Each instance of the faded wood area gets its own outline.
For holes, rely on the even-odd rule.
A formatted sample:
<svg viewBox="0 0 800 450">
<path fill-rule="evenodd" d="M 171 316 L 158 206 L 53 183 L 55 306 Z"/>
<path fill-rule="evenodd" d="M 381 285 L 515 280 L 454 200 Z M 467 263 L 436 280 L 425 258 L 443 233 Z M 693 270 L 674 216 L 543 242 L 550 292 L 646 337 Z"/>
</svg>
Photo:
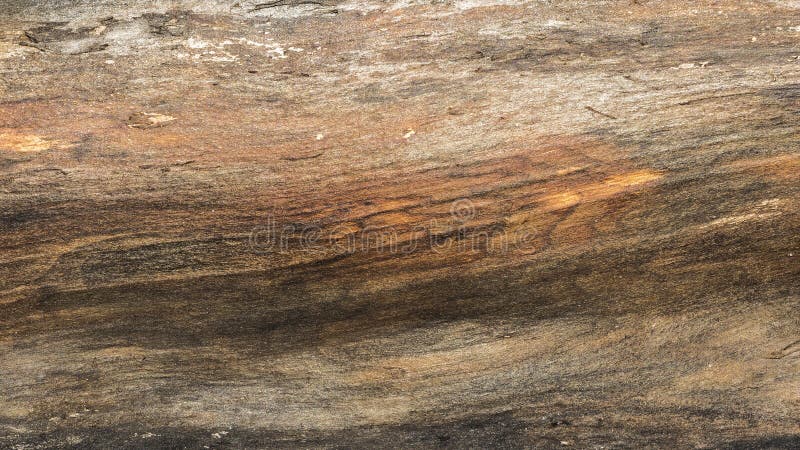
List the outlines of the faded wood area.
<svg viewBox="0 0 800 450">
<path fill-rule="evenodd" d="M 221 1 L 1 0 L 0 10 L 0 448 L 216 448 L 329 447 L 575 448 L 799 448 L 800 432 L 800 1 L 515 1 Z"/>
</svg>

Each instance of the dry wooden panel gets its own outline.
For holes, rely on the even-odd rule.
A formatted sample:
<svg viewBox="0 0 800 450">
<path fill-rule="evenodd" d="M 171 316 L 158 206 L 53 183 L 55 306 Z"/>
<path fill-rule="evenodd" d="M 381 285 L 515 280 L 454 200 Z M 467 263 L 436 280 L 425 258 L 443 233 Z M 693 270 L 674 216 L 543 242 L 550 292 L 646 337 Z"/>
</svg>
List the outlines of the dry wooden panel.
<svg viewBox="0 0 800 450">
<path fill-rule="evenodd" d="M 800 5 L 797 1 L 536 1 L 532 0 L 364 1 L 61 1 L 7 0 L 0 10 L 0 403 L 0 448 L 270 448 L 274 447 L 631 448 L 800 448 Z"/>
</svg>

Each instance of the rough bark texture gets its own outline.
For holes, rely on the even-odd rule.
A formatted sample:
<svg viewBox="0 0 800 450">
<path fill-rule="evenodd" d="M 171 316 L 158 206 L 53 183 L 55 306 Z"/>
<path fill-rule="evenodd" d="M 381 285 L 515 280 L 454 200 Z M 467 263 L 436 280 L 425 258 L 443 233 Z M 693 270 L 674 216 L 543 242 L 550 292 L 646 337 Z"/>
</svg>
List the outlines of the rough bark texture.
<svg viewBox="0 0 800 450">
<path fill-rule="evenodd" d="M 0 1 L 0 409 L 0 448 L 292 447 L 799 448 L 800 429 L 800 1 L 352 1 L 323 0 L 223 1 Z M 270 227 L 284 238 L 270 247 L 263 231 Z M 341 245 L 365 234 L 366 245 Z"/>
</svg>

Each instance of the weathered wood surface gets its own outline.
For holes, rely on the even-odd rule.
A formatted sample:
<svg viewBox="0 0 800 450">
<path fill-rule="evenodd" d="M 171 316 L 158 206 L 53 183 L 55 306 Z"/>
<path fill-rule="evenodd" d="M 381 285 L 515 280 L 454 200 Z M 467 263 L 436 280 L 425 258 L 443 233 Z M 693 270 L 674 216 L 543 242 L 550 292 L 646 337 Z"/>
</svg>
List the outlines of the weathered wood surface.
<svg viewBox="0 0 800 450">
<path fill-rule="evenodd" d="M 359 1 L 201 2 L 2 0 L 0 12 L 0 447 L 399 447 L 798 448 L 800 440 L 800 8 L 798 1 Z M 268 249 L 264 227 L 282 228 L 294 224 L 296 233 Z M 368 245 L 340 245 L 367 232 Z M 303 226 L 324 237 L 310 246 Z"/>
</svg>

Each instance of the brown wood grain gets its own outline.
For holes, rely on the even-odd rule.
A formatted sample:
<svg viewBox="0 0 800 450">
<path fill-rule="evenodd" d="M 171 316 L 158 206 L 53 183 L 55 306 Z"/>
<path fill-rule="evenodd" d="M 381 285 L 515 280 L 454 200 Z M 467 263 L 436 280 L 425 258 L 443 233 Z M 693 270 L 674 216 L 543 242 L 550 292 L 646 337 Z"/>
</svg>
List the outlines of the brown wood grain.
<svg viewBox="0 0 800 450">
<path fill-rule="evenodd" d="M 795 1 L 652 1 L 240 2 L 50 1 L 12 0 L 0 12 L 0 448 L 253 448 L 293 447 L 614 448 L 797 448 L 800 443 L 800 5 Z"/>
</svg>

